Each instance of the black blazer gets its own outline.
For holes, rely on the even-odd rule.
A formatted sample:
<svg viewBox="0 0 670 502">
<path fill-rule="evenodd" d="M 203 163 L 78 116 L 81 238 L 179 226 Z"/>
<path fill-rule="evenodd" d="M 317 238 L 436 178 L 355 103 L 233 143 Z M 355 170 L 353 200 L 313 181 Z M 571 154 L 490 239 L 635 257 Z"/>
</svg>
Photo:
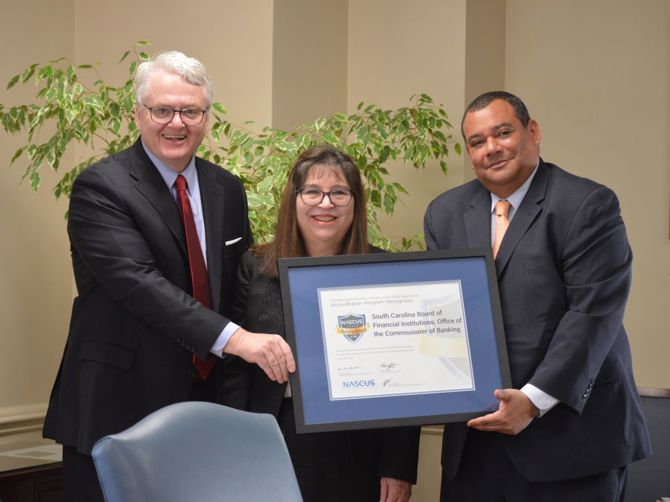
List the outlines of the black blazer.
<svg viewBox="0 0 670 502">
<path fill-rule="evenodd" d="M 512 379 L 514 389 L 530 383 L 558 399 L 560 403 L 543 417 L 535 419 L 520 435 L 501 437 L 513 463 L 526 478 L 532 481 L 549 481 L 582 477 L 625 465 L 650 454 L 649 438 L 633 377 L 629 344 L 622 322 L 629 289 L 632 257 L 616 196 L 611 190 L 592 181 L 569 174 L 556 166 L 541 161 L 537 173 L 504 238 L 495 262 L 497 272 Z M 491 194 L 475 179 L 438 197 L 428 207 L 425 216 L 425 237 L 429 249 L 483 248 L 491 246 Z M 443 468 L 450 479 L 456 473 L 467 428 L 463 423 L 445 426 L 443 449 Z"/>
<path fill-rule="evenodd" d="M 160 407 L 187 399 L 192 385 L 192 353 L 205 357 L 228 320 L 238 259 L 248 246 L 250 239 L 245 192 L 239 180 L 222 168 L 201 159 L 196 159 L 207 240 L 207 259 L 213 309 L 207 309 L 192 298 L 185 238 L 176 203 L 165 183 L 138 140 L 131 148 L 98 162 L 82 172 L 74 183 L 69 207 L 68 230 L 78 296 L 74 301 L 68 338 L 62 362 L 53 389 L 45 422 L 44 435 L 88 454 L 95 441 L 105 435 L 123 430 Z"/>
<path fill-rule="evenodd" d="M 369 470 L 372 476 L 397 478 L 415 483 L 417 474 L 420 427 L 396 428 L 373 430 L 349 431 L 349 443 L 352 449 L 351 454 L 360 470 Z M 279 281 L 261 273 L 260 259 L 251 251 L 247 251 L 240 260 L 237 285 L 233 307 L 233 319 L 250 331 L 265 333 L 275 333 L 285 337 L 285 330 Z M 264 372 L 256 365 L 251 365 L 236 357 L 227 357 L 220 366 L 222 386 L 221 403 L 249 411 L 272 414 L 278 416 L 287 384 L 279 384 L 268 379 Z"/>
</svg>

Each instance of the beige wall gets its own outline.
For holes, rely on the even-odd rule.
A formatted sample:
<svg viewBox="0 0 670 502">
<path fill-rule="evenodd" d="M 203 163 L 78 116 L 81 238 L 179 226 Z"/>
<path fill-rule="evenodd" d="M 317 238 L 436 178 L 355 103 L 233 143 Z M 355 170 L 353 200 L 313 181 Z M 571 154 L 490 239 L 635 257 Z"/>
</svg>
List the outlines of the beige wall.
<svg viewBox="0 0 670 502">
<path fill-rule="evenodd" d="M 432 96 L 437 103 L 443 103 L 455 127 L 463 110 L 465 87 L 465 22 L 466 0 L 424 0 L 413 2 L 402 0 L 367 0 L 349 2 L 348 71 L 347 111 L 352 112 L 360 101 L 377 104 L 384 108 L 408 107 L 411 94 L 424 92 Z M 446 179 L 434 163 L 419 173 L 410 166 L 400 164 L 392 166 L 390 170 L 396 180 L 409 188 L 411 198 L 406 198 L 398 206 L 392 221 L 387 217 L 381 217 L 382 229 L 391 237 L 412 235 L 423 231 L 423 213 L 427 202 L 441 192 L 462 182 L 462 157 L 454 156 L 447 160 L 449 171 Z M 455 128 L 455 140 L 459 139 Z"/>
<path fill-rule="evenodd" d="M 215 81 L 215 98 L 227 104 L 232 121 L 254 120 L 261 126 L 270 124 L 272 117 L 272 70 L 273 0 L 257 0 L 246 2 L 211 0 L 198 3 L 199 10 L 185 9 L 182 3 L 150 1 L 91 2 L 78 0 L 28 0 L 5 3 L 0 21 L 0 45 L 5 48 L 0 74 L 0 102 L 7 105 L 29 102 L 36 92 L 32 86 L 20 87 L 6 92 L 4 83 L 30 64 L 65 56 L 76 64 L 100 62 L 101 77 L 121 84 L 127 77 L 127 64 L 117 66 L 121 54 L 141 38 L 153 42 L 146 50 L 152 53 L 177 48 L 202 59 L 208 66 Z M 66 199 L 56 202 L 50 191 L 60 176 L 46 169 L 40 193 L 31 192 L 26 183 L 20 184 L 23 164 L 1 168 L 0 224 L 3 234 L 0 258 L 3 264 L 0 288 L 0 308 L 2 351 L 0 355 L 0 432 L 12 428 L 15 422 L 43 415 L 66 338 L 73 288 L 64 216 L 67 206 Z M 21 141 L 3 134 L 0 143 L 0 157 L 6 165 Z M 62 164 L 70 165 L 87 153 L 75 149 Z M 187 29 L 198 36 L 181 36 Z"/>
<path fill-rule="evenodd" d="M 59 177 L 45 169 L 40 193 L 31 192 L 28 183 L 20 183 L 25 163 L 19 161 L 11 167 L 7 167 L 13 153 L 22 143 L 19 137 L 9 137 L 3 133 L 0 142 L 0 231 L 2 236 L 0 248 L 0 381 L 0 431 L 10 421 L 42 416 L 62 352 L 69 315 L 72 293 L 69 265 L 69 255 L 64 216 L 66 209 L 65 201 L 56 202 L 50 190 Z M 40 1 L 11 2 L 4 6 L 0 22 L 0 45 L 3 49 L 3 63 L 0 67 L 0 103 L 17 104 L 33 99 L 36 92 L 32 86 L 5 92 L 7 80 L 34 62 L 59 56 L 73 57 L 73 0 L 58 0 L 51 3 L 49 15 L 34 15 Z M 65 163 L 71 163 L 71 156 Z"/>
<path fill-rule="evenodd" d="M 635 256 L 634 283 L 626 319 L 639 385 L 670 387 L 670 372 L 666 362 L 670 339 L 664 313 L 670 294 L 670 242 L 668 238 L 670 103 L 670 4 L 665 0 L 528 1 L 524 0 L 312 0 L 202 0 L 196 12 L 175 1 L 107 2 L 26 0 L 5 5 L 0 23 L 0 44 L 7 49 L 0 73 L 0 102 L 6 104 L 31 99 L 32 88 L 6 92 L 3 83 L 30 63 L 64 55 L 79 63 L 100 61 L 104 78 L 125 79 L 125 67 L 115 67 L 118 57 L 138 39 L 150 39 L 149 52 L 178 48 L 205 61 L 215 80 L 215 98 L 228 107 L 232 121 L 253 120 L 260 126 L 288 127 L 340 109 L 353 110 L 359 101 L 373 102 L 386 108 L 404 106 L 412 92 L 426 92 L 445 105 L 456 128 L 466 101 L 482 90 L 502 86 L 524 98 L 543 129 L 543 156 L 576 173 L 609 184 L 619 195 Z M 36 195 L 20 182 L 21 167 L 1 168 L 0 226 L 3 233 L 0 308 L 2 351 L 0 355 L 0 422 L 42 414 L 60 358 L 69 318 L 72 284 L 64 221 L 65 201 L 54 202 L 49 190 L 58 177 L 45 172 L 44 189 Z M 392 172 L 412 193 L 393 220 L 382 219 L 383 227 L 390 236 L 420 232 L 424 206 L 436 194 L 472 176 L 463 158 L 451 157 L 447 179 L 433 167 L 418 173 L 405 166 L 394 166 Z M 439 430 L 430 427 L 422 436 L 420 478 L 413 500 L 435 501 L 439 475 Z M 20 140 L 2 135 L 0 157 L 7 162 Z M 84 153 L 74 152 L 69 164 Z M 190 24 L 193 36 L 183 36 Z"/>
<path fill-rule="evenodd" d="M 231 121 L 253 120 L 260 125 L 270 125 L 272 114 L 272 68 L 273 0 L 252 0 L 241 2 L 234 0 L 200 0 L 192 5 L 198 8 L 187 8 L 183 2 L 149 0 L 140 2 L 132 0 L 116 0 L 112 2 L 75 0 L 74 44 L 78 63 L 99 61 L 103 69 L 102 77 L 125 79 L 127 75 L 126 66 L 115 66 L 125 50 L 131 49 L 135 41 L 147 38 L 152 45 L 145 49 L 148 53 L 177 49 L 196 57 L 205 63 L 214 81 L 215 99 L 227 105 Z"/>
<path fill-rule="evenodd" d="M 273 75 L 272 126 L 281 129 L 290 129 L 313 120 L 318 117 L 325 117 L 346 110 L 347 56 L 347 16 L 348 2 L 344 0 L 293 0 L 289 1 L 276 1 L 274 6 Z"/>
<path fill-rule="evenodd" d="M 577 174 L 594 179 L 613 188 L 619 197 L 634 254 L 633 285 L 625 320 L 631 344 L 638 386 L 670 387 L 670 368 L 667 363 L 670 352 L 670 331 L 667 320 L 670 291 L 670 241 L 667 236 L 670 190 L 670 3 L 665 0 L 614 1 L 606 0 L 525 1 L 507 0 L 506 88 L 524 98 L 543 131 L 542 156 Z"/>
<path fill-rule="evenodd" d="M 507 5 L 506 0 L 467 0 L 466 21 L 465 106 L 476 97 L 484 92 L 492 90 L 505 88 L 506 13 Z M 463 181 L 469 181 L 475 178 L 474 171 L 468 157 L 464 154 L 464 162 Z M 460 131 L 460 119 L 458 126 Z"/>
</svg>

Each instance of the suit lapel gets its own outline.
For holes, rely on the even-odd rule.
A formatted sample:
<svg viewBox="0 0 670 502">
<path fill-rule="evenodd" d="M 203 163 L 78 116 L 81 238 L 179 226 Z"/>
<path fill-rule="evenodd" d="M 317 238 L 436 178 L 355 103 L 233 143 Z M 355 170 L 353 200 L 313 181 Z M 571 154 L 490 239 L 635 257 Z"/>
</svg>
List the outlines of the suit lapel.
<svg viewBox="0 0 670 502">
<path fill-rule="evenodd" d="M 138 140 L 130 151 L 132 157 L 128 173 L 136 180 L 136 188 L 153 206 L 177 241 L 183 254 L 187 257 L 187 248 L 182 224 L 176 204 L 165 182 L 158 171 L 149 158 Z"/>
<path fill-rule="evenodd" d="M 207 265 L 213 309 L 219 305 L 221 297 L 221 271 L 224 243 L 224 234 L 220 223 L 225 221 L 224 206 L 224 187 L 219 182 L 214 169 L 204 169 L 201 159 L 196 158 L 196 169 L 197 167 L 205 228 L 207 253 Z"/>
<path fill-rule="evenodd" d="M 223 235 L 221 228 L 215 226 L 215 222 L 224 221 L 224 188 L 218 181 L 215 170 L 204 169 L 201 160 L 196 157 L 196 161 L 206 235 L 207 259 L 208 273 L 213 306 L 219 305 L 221 297 L 221 283 L 220 278 L 222 273 Z M 188 252 L 182 223 L 175 201 L 160 174 L 149 158 L 138 140 L 132 148 L 130 152 L 132 156 L 128 173 L 137 181 L 136 187 L 152 205 L 163 220 L 178 243 L 184 256 L 188 261 Z"/>
<path fill-rule="evenodd" d="M 516 247 L 523 236 L 541 212 L 547 188 L 548 178 L 548 170 L 540 160 L 540 164 L 527 193 L 520 206 L 516 211 L 508 229 L 504 236 L 496 258 L 496 263 L 497 275 L 500 278 Z"/>
<path fill-rule="evenodd" d="M 469 206 L 471 209 L 464 214 L 464 220 L 469 248 L 491 248 L 491 201 L 489 192 L 481 185 L 481 188 L 472 199 Z"/>
</svg>

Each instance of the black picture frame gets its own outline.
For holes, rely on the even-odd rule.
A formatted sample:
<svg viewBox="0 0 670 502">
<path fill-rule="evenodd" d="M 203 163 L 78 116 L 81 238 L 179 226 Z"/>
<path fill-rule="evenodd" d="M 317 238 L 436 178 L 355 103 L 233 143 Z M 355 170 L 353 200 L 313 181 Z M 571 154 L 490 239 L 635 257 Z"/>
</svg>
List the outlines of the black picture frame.
<svg viewBox="0 0 670 502">
<path fill-rule="evenodd" d="M 290 377 L 297 433 L 448 423 L 466 420 L 495 410 L 498 404 L 493 395 L 494 389 L 511 387 L 511 380 L 494 263 L 490 249 L 471 249 L 280 259 L 278 263 L 287 340 L 296 358 L 297 370 Z M 350 368 L 363 368 L 356 363 L 366 358 L 366 349 L 334 350 L 331 345 L 335 343 L 342 347 L 341 334 L 351 340 L 360 336 L 379 337 L 374 343 L 395 352 L 398 339 L 409 340 L 402 355 L 392 354 L 400 363 L 425 360 L 441 370 L 457 374 L 458 378 L 450 388 L 439 390 L 443 379 L 435 378 L 431 386 L 416 392 L 398 387 L 399 391 L 380 388 L 391 378 L 345 379 Z M 432 300 L 424 300 L 420 292 L 448 290 L 461 294 L 458 302 L 450 302 L 451 308 L 462 308 L 462 318 L 446 317 L 442 309 L 425 312 L 415 309 L 419 319 L 387 322 L 378 321 L 389 314 L 374 313 L 378 309 L 396 309 L 394 302 L 420 302 L 428 306 Z M 446 358 L 429 354 L 428 359 L 416 355 L 417 347 L 440 345 L 450 336 L 466 358 Z M 435 324 L 455 321 L 463 328 L 456 333 L 442 334 L 446 329 Z M 329 347 L 332 355 L 351 357 L 351 366 L 343 366 L 328 356 Z M 410 307 L 398 307 L 391 316 L 411 316 Z M 346 315 L 337 315 L 337 327 L 332 323 L 340 310 L 353 312 Z M 354 384 L 363 386 L 367 383 L 372 389 L 351 389 Z M 383 362 L 374 371 L 389 371 Z M 373 396 L 365 392 L 392 392 Z M 365 395 L 348 396 L 348 392 L 361 392 Z M 415 372 L 407 371 L 407 377 L 412 379 Z M 409 329 L 400 326 L 420 324 Z M 369 296 L 368 292 L 383 293 Z M 368 314 L 356 314 L 357 310 Z"/>
</svg>

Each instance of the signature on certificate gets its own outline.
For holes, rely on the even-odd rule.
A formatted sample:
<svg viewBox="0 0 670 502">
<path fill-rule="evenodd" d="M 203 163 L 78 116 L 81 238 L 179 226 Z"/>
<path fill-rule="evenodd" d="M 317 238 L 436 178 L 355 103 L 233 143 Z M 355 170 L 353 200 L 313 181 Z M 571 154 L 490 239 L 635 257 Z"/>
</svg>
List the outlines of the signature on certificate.
<svg viewBox="0 0 670 502">
<path fill-rule="evenodd" d="M 380 372 L 384 373 L 393 372 L 391 371 L 398 367 L 398 365 L 396 362 L 382 362 L 380 365 Z"/>
<path fill-rule="evenodd" d="M 360 366 L 345 366 L 343 367 L 338 367 L 337 370 L 340 375 L 349 375 L 353 371 L 360 370 L 364 368 Z"/>
</svg>

